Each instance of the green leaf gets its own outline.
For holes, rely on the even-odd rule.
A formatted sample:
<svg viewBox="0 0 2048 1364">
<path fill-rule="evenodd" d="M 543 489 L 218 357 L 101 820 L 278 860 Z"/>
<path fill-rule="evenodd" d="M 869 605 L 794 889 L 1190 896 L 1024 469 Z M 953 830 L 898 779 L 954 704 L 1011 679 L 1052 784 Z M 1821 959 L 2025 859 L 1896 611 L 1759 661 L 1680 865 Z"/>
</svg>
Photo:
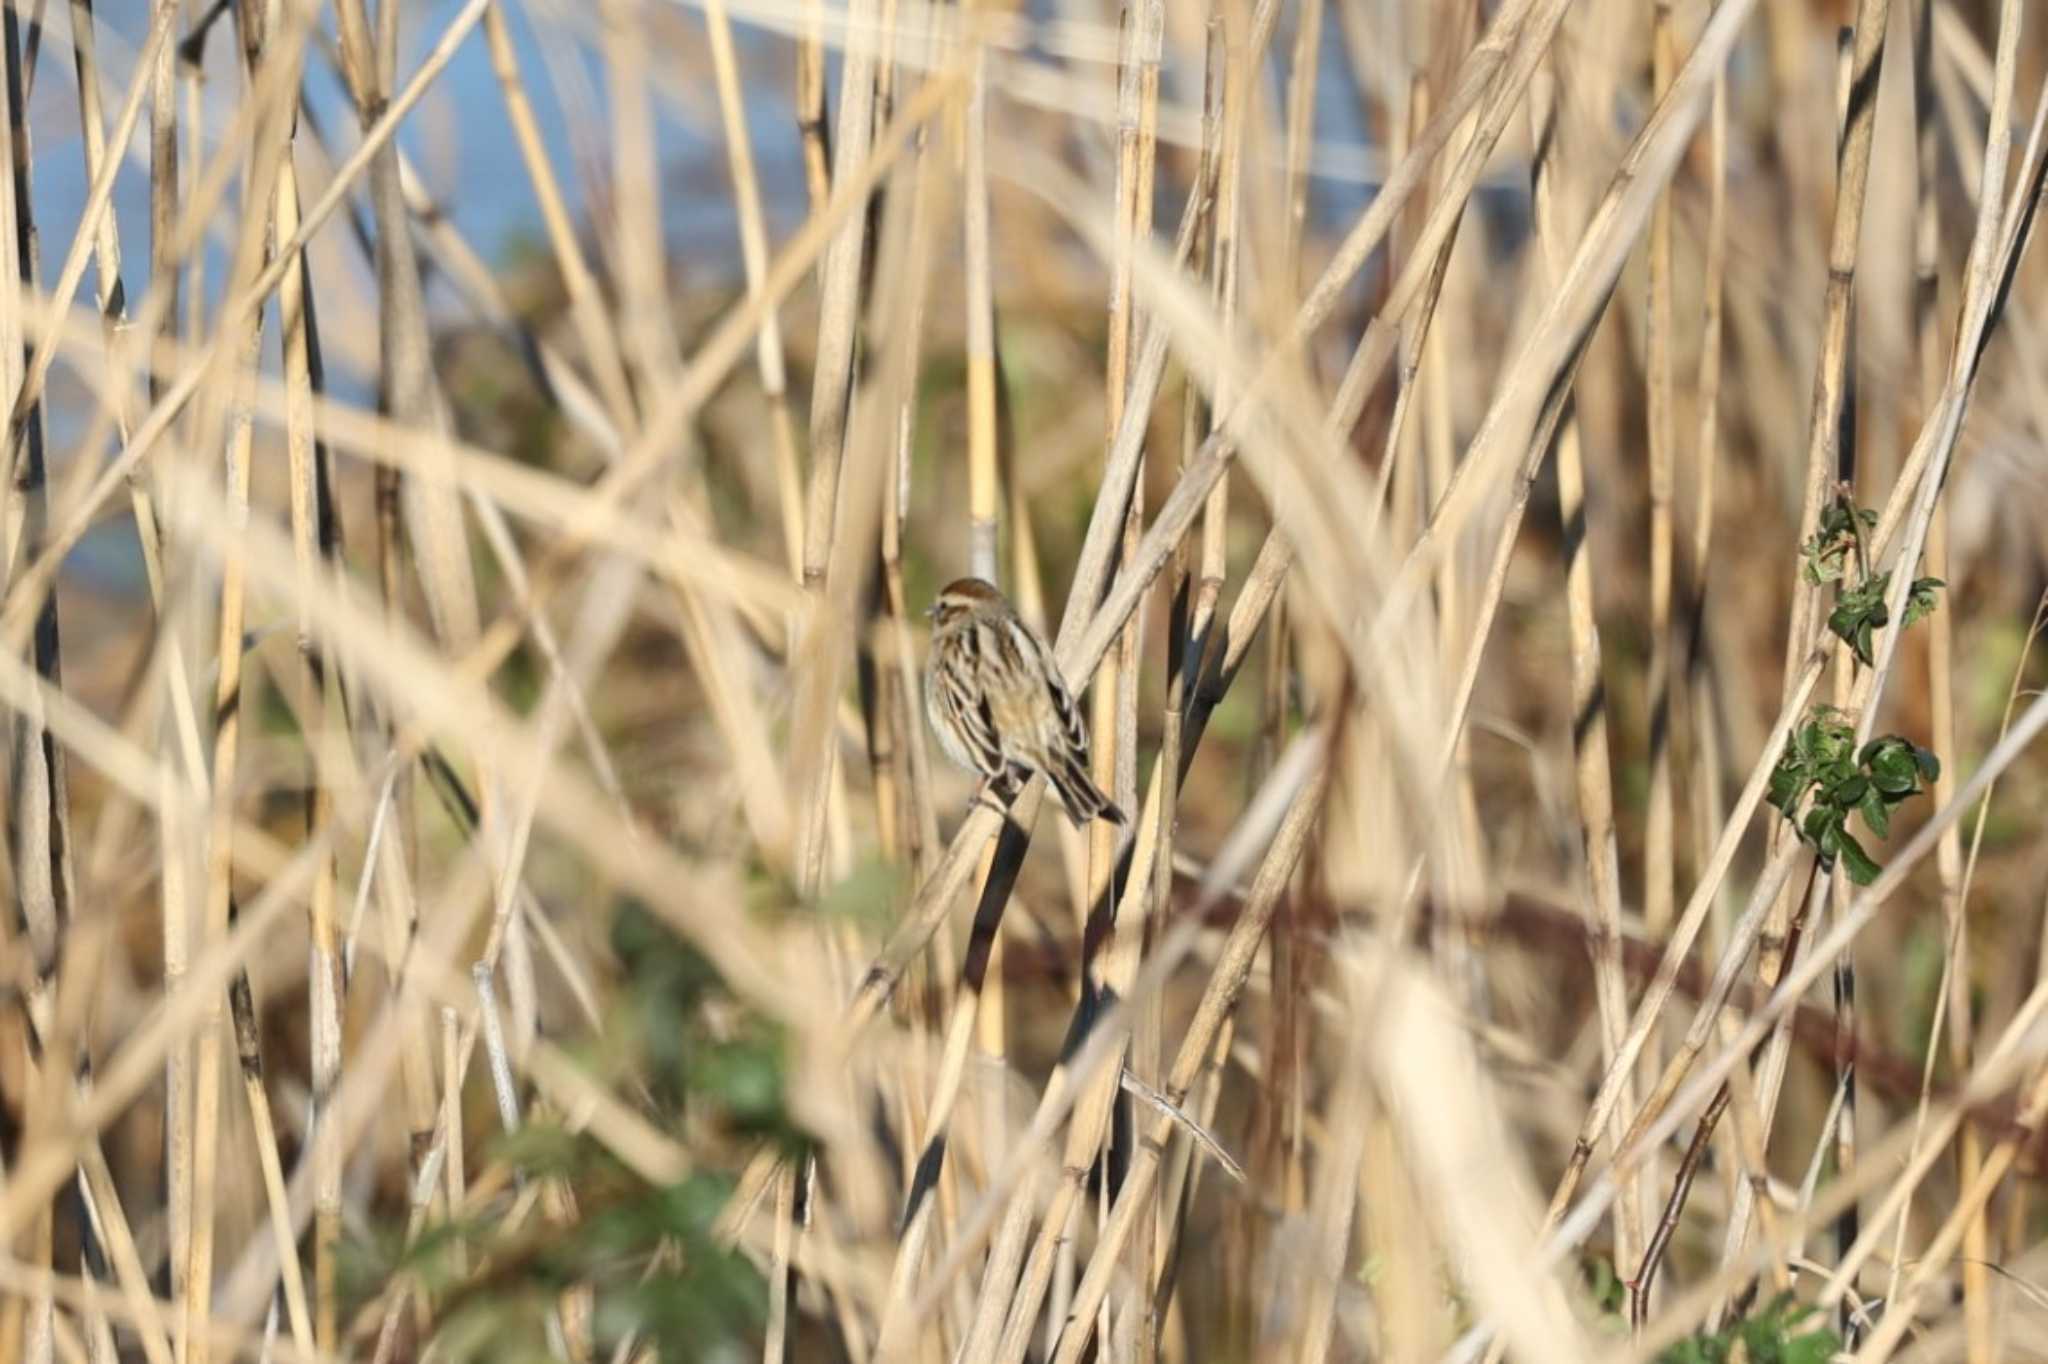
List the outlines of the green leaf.
<svg viewBox="0 0 2048 1364">
<path fill-rule="evenodd" d="M 1866 886 L 1876 879 L 1882 869 L 1878 863 L 1871 859 L 1856 839 L 1845 830 L 1837 828 L 1836 835 L 1840 858 L 1852 881 L 1859 886 Z"/>
<path fill-rule="evenodd" d="M 1914 581 L 1910 589 L 1904 615 L 1904 625 L 1909 627 L 1937 610 L 1938 600 L 1935 593 L 1946 585 L 1942 579 L 1930 577 L 1924 577 Z"/>
<path fill-rule="evenodd" d="M 1927 783 L 1931 784 L 1939 780 L 1941 771 L 1940 759 L 1933 751 L 1915 746 L 1914 751 L 1915 762 Z"/>
<path fill-rule="evenodd" d="M 1773 771 L 1770 779 L 1767 800 L 1788 818 L 1793 817 L 1798 802 L 1809 782 L 1804 767 L 1798 764 L 1789 752 Z"/>
<path fill-rule="evenodd" d="M 1858 625 L 1862 618 L 1862 613 L 1853 602 L 1844 597 L 1830 612 L 1827 623 L 1832 632 L 1845 641 L 1851 640 Z"/>
<path fill-rule="evenodd" d="M 1822 762 L 1831 763 L 1848 759 L 1853 751 L 1853 731 L 1842 712 L 1831 706 L 1815 707 L 1819 733 L 1816 750 L 1816 758 Z"/>
<path fill-rule="evenodd" d="M 1873 786 L 1866 786 L 1858 803 L 1858 808 L 1866 825 L 1877 839 L 1886 839 L 1889 835 L 1889 810 L 1882 793 Z"/>
<path fill-rule="evenodd" d="M 1827 790 L 1826 799 L 1828 803 L 1846 809 L 1856 807 L 1870 789 L 1870 782 L 1852 769 L 1847 776 L 1834 780 Z"/>
<path fill-rule="evenodd" d="M 1867 761 L 1872 783 L 1887 795 L 1900 796 L 1911 794 L 1918 788 L 1920 766 L 1911 745 L 1901 739 L 1891 738 Z"/>
</svg>

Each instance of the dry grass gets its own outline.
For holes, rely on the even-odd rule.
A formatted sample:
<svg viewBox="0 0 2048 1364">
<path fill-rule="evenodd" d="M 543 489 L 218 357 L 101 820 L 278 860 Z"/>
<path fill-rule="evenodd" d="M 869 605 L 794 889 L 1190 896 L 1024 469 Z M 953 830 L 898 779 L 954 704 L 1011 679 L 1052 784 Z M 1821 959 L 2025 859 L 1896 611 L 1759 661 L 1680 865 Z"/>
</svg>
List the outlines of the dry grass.
<svg viewBox="0 0 2048 1364">
<path fill-rule="evenodd" d="M 2037 605 L 2048 598 L 2048 393 L 2029 244 L 2048 163 L 2048 42 L 2025 0 L 1135 1 L 1118 10 L 720 0 L 1 3 L 7 94 L 0 269 L 21 288 L 0 317 L 0 706 L 8 715 L 0 1007 L 0 1359 L 204 1359 L 1523 1360 L 1781 1358 L 1883 1360 L 2047 1360 L 2048 1007 Z M 1007 816 L 929 755 L 921 701 L 922 605 L 965 571 L 999 579 L 1089 695 L 1096 777 L 1133 820 L 1076 832 L 1028 786 Z M 505 144 L 536 213 L 528 250 L 493 260 L 436 186 L 433 128 Z M 675 227 L 707 195 L 730 211 L 730 242 Z M 314 120 L 314 87 L 346 97 L 348 128 Z M 89 570 L 113 546 L 138 566 L 119 588 Z M 146 251 L 112 207 L 148 202 Z"/>
</svg>

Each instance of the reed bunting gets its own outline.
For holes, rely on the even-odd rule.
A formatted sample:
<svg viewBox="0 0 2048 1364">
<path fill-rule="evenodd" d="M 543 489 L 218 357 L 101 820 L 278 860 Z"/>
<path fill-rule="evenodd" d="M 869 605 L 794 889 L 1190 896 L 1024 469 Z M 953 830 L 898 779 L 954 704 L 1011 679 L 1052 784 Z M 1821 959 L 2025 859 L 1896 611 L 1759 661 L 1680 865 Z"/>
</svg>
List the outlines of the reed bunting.
<svg viewBox="0 0 2048 1364">
<path fill-rule="evenodd" d="M 981 775 L 1006 795 L 1033 772 L 1044 774 L 1077 826 L 1101 817 L 1122 825 L 1125 814 L 1096 786 L 1089 773 L 1089 738 L 1086 723 L 1043 640 L 1026 625 L 1000 591 L 982 579 L 967 576 L 942 588 L 927 613 L 934 626 L 924 682 L 928 715 L 948 755 L 960 766 Z"/>
</svg>

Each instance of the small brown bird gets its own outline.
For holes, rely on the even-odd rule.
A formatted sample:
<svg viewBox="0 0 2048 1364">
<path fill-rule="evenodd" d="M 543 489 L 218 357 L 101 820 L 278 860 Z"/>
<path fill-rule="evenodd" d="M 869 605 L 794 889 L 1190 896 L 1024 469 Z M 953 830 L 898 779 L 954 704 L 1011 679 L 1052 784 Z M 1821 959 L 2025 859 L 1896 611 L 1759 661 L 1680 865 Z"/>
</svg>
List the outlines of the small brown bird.
<svg viewBox="0 0 2048 1364">
<path fill-rule="evenodd" d="M 927 613 L 934 627 L 925 680 L 928 715 L 948 755 L 961 766 L 991 780 L 998 791 L 1008 791 L 1034 771 L 1046 775 L 1075 824 L 1083 825 L 1100 816 L 1122 825 L 1126 816 L 1094 783 L 1089 773 L 1089 737 L 1086 724 L 1044 641 L 1025 624 L 1004 596 L 986 581 L 968 576 L 944 587 Z"/>
</svg>

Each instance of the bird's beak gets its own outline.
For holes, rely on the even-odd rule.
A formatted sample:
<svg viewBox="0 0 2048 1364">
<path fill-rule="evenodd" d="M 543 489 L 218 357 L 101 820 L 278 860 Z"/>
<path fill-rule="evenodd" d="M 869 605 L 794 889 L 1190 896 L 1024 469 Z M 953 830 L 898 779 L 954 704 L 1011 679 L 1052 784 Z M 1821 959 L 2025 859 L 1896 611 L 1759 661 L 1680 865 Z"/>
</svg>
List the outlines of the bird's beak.
<svg viewBox="0 0 2048 1364">
<path fill-rule="evenodd" d="M 923 614 L 927 620 L 934 620 L 939 610 L 938 602 L 934 602 L 926 608 Z"/>
</svg>

